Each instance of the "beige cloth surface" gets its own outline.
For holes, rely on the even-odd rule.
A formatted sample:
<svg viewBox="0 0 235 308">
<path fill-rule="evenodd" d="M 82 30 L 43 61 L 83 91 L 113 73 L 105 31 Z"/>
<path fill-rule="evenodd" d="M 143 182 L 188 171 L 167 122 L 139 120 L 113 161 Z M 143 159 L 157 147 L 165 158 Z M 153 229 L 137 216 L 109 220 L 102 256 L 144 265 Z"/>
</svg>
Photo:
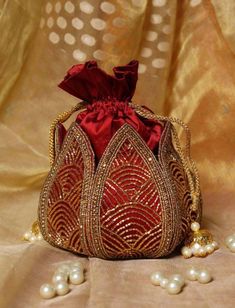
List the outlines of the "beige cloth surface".
<svg viewBox="0 0 235 308">
<path fill-rule="evenodd" d="M 234 255 L 223 244 L 225 236 L 235 232 L 234 182 L 235 178 L 234 150 L 235 140 L 234 102 L 235 98 L 235 31 L 234 24 L 235 8 L 234 1 L 202 0 L 171 0 L 95 1 L 55 1 L 5 0 L 0 2 L 0 186 L 1 195 L 0 216 L 0 264 L 1 278 L 0 307 L 93 307 L 122 308 L 129 307 L 235 307 L 235 280 Z M 125 64 L 133 58 L 140 60 L 139 81 L 133 102 L 148 106 L 159 114 L 177 116 L 189 124 L 193 134 L 192 154 L 198 165 L 204 201 L 204 225 L 212 231 L 222 248 L 207 258 L 184 260 L 177 251 L 174 256 L 156 260 L 109 261 L 81 258 L 67 252 L 53 248 L 44 242 L 31 244 L 20 241 L 20 237 L 35 219 L 40 188 L 49 169 L 48 150 L 48 130 L 51 122 L 58 114 L 76 104 L 77 100 L 55 87 L 72 64 L 95 58 L 101 67 L 109 71 L 113 65 Z M 50 281 L 53 271 L 58 264 L 80 258 L 86 269 L 86 282 L 80 286 L 75 287 L 67 296 L 42 301 L 39 296 L 39 288 L 42 283 Z M 189 282 L 182 293 L 176 296 L 170 296 L 163 289 L 150 285 L 149 276 L 152 271 L 161 270 L 166 274 L 183 273 L 190 264 L 210 269 L 215 281 L 207 285 L 201 285 L 196 282 Z"/>
</svg>

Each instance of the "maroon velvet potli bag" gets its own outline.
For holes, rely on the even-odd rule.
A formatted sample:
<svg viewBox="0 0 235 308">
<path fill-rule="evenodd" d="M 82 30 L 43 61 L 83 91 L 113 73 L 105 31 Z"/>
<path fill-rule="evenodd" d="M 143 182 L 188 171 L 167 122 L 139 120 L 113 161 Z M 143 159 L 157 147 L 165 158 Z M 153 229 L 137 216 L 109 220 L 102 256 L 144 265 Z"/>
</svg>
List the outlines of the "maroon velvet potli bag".
<svg viewBox="0 0 235 308">
<path fill-rule="evenodd" d="M 134 60 L 124 66 L 113 67 L 114 75 L 109 75 L 97 66 L 96 61 L 89 61 L 84 64 L 75 65 L 69 71 L 59 87 L 82 100 L 75 108 L 59 117 L 52 127 L 51 134 L 51 149 L 52 167 L 42 189 L 39 206 L 39 225 L 43 237 L 51 244 L 80 254 L 108 259 L 129 258 L 155 258 L 170 254 L 184 239 L 189 231 L 191 222 L 200 220 L 201 214 L 200 195 L 189 153 L 182 152 L 173 122 L 182 123 L 178 120 L 155 115 L 148 108 L 138 106 L 131 102 L 136 87 L 138 62 Z M 62 123 L 75 111 L 80 112 L 67 131 Z"/>
</svg>

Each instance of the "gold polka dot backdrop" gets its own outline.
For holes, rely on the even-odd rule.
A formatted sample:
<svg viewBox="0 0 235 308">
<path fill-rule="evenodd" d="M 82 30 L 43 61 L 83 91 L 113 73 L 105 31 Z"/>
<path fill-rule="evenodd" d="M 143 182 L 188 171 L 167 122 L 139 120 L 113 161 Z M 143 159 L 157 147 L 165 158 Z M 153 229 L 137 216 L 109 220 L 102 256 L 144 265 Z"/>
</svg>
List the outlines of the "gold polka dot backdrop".
<svg viewBox="0 0 235 308">
<path fill-rule="evenodd" d="M 76 1 L 52 1 L 45 4 L 44 13 L 40 23 L 40 28 L 48 27 L 48 39 L 53 44 L 68 44 L 67 48 L 71 48 L 71 54 L 75 60 L 81 62 L 86 60 L 91 56 L 98 60 L 104 61 L 109 55 L 105 50 L 108 44 L 113 44 L 117 41 L 123 39 L 118 32 L 119 29 L 124 28 L 130 23 L 129 16 L 125 16 L 125 9 L 132 9 L 137 10 L 145 4 L 147 6 L 147 1 L 134 0 L 132 1 L 114 1 L 113 3 L 106 1 L 83 1 L 76 3 Z M 139 53 L 142 60 L 140 64 L 139 73 L 145 73 L 147 69 L 146 58 L 151 58 L 151 65 L 155 68 L 161 68 L 165 67 L 166 59 L 166 55 L 161 53 L 167 53 L 170 45 L 168 36 L 171 32 L 171 25 L 163 23 L 164 19 L 169 21 L 170 12 L 167 5 L 167 1 L 154 0 L 151 5 L 156 8 L 156 12 L 150 15 L 148 20 L 144 20 L 151 30 L 146 29 Z M 162 32 L 162 41 L 158 40 L 159 32 Z M 97 47 L 104 47 L 103 51 Z M 93 48 L 89 50 L 87 46 Z M 80 45 L 79 49 L 75 48 Z M 160 12 L 157 14 L 158 8 Z M 119 16 L 120 12 L 123 16 Z"/>
<path fill-rule="evenodd" d="M 158 0 L 148 1 L 144 0 L 120 1 L 60 1 L 47 1 L 42 10 L 42 16 L 40 22 L 40 28 L 46 35 L 51 45 L 67 53 L 73 63 L 80 63 L 92 59 L 98 61 L 100 66 L 109 71 L 116 65 L 123 65 L 134 58 L 139 60 L 139 80 L 140 86 L 146 82 L 145 91 L 138 86 L 136 95 L 139 103 L 151 106 L 154 101 L 158 100 L 158 105 L 155 110 L 161 110 L 163 101 L 165 97 L 165 89 L 169 71 L 169 67 L 171 56 L 172 36 L 174 28 L 176 1 Z M 149 95 L 150 91 L 154 93 L 154 97 Z M 196 5 L 194 0 L 191 5 Z"/>
</svg>

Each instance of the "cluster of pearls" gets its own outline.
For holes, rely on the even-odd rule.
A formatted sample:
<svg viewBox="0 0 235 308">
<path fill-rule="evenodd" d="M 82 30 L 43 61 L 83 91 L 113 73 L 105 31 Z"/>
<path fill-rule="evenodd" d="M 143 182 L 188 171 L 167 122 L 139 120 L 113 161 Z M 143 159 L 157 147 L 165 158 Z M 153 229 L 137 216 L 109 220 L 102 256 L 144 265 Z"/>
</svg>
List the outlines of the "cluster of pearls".
<svg viewBox="0 0 235 308">
<path fill-rule="evenodd" d="M 43 239 L 42 234 L 40 232 L 38 221 L 35 221 L 32 225 L 31 230 L 26 231 L 23 236 L 23 240 L 25 241 L 36 242 L 34 241 L 39 241 Z"/>
<path fill-rule="evenodd" d="M 70 291 L 69 284 L 70 283 L 74 285 L 78 285 L 84 282 L 84 270 L 82 264 L 79 262 L 73 262 L 73 263 L 61 265 L 55 272 L 52 278 L 52 284 L 44 283 L 40 288 L 40 294 L 42 298 L 47 299 L 53 298 L 56 295 L 62 296 L 66 294 Z"/>
<path fill-rule="evenodd" d="M 235 234 L 231 234 L 233 235 L 229 235 L 225 240 L 226 245 L 230 250 L 231 252 L 235 253 Z"/>
<path fill-rule="evenodd" d="M 218 243 L 214 241 L 212 243 L 208 244 L 205 246 L 201 246 L 200 244 L 196 243 L 191 247 L 184 246 L 181 251 L 181 252 L 184 257 L 185 258 L 189 258 L 193 256 L 200 257 L 205 257 L 213 252 L 218 249 Z"/>
<path fill-rule="evenodd" d="M 39 241 L 43 239 L 42 234 L 39 232 L 36 234 L 30 230 L 28 232 L 27 230 L 23 236 L 23 240 L 31 242 Z"/>
<path fill-rule="evenodd" d="M 192 243 L 191 242 L 190 246 L 186 246 L 182 247 L 181 252 L 184 258 L 191 258 L 192 256 L 201 257 L 205 257 L 210 254 L 211 254 L 216 250 L 219 248 L 218 243 L 215 241 L 208 242 L 206 245 L 202 245 L 196 241 Z M 197 222 L 193 222 L 191 225 L 191 230 L 196 234 L 200 232 L 200 224 Z"/>
<path fill-rule="evenodd" d="M 167 290 L 168 294 L 178 294 L 181 292 L 185 285 L 185 280 L 183 276 L 179 274 L 176 274 L 172 275 L 168 278 L 164 276 L 161 272 L 155 272 L 151 274 L 150 279 L 151 283 L 156 286 L 161 286 L 162 288 Z M 202 270 L 191 267 L 186 272 L 186 278 L 191 281 L 197 281 L 202 284 L 206 284 L 212 281 L 212 277 L 208 270 L 204 269 Z"/>
<path fill-rule="evenodd" d="M 186 272 L 186 276 L 188 280 L 193 281 L 198 281 L 200 283 L 204 284 L 208 283 L 212 281 L 212 277 L 210 273 L 206 270 L 205 269 L 203 270 L 197 269 L 194 267 L 190 267 Z"/>
<path fill-rule="evenodd" d="M 167 290 L 168 294 L 170 294 L 174 295 L 180 293 L 185 284 L 184 278 L 179 274 L 175 274 L 167 278 L 160 272 L 155 272 L 151 274 L 150 279 L 152 284 L 157 286 L 161 286 L 162 288 Z"/>
</svg>

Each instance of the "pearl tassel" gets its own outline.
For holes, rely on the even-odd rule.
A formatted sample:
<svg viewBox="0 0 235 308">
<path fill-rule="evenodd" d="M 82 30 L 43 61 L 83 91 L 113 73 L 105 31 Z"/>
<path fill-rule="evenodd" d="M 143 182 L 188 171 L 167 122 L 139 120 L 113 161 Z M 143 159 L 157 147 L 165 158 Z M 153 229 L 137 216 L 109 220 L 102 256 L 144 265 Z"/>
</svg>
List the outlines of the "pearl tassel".
<svg viewBox="0 0 235 308">
<path fill-rule="evenodd" d="M 194 222 L 191 224 L 191 228 L 192 232 L 189 236 L 189 237 L 185 242 L 185 246 L 181 248 L 181 253 L 185 259 L 190 258 L 193 256 L 200 257 L 204 257 L 212 253 L 219 248 L 217 242 L 213 241 L 212 235 L 206 230 L 200 229 L 200 225 L 198 222 Z"/>
<path fill-rule="evenodd" d="M 69 283 L 76 285 L 78 285 L 84 282 L 84 269 L 81 263 L 77 261 L 69 264 L 64 264 L 58 267 L 54 273 L 53 277 L 52 278 L 52 284 L 47 284 L 49 283 L 43 284 L 40 288 L 40 294 L 42 298 L 47 299 L 52 298 L 56 295 L 62 296 L 65 295 L 70 292 Z"/>
<path fill-rule="evenodd" d="M 35 221 L 32 225 L 31 230 L 26 231 L 24 235 L 23 234 L 23 239 L 24 241 L 28 241 L 33 243 L 33 242 L 42 240 L 43 238 L 39 228 L 38 221 Z"/>
</svg>

